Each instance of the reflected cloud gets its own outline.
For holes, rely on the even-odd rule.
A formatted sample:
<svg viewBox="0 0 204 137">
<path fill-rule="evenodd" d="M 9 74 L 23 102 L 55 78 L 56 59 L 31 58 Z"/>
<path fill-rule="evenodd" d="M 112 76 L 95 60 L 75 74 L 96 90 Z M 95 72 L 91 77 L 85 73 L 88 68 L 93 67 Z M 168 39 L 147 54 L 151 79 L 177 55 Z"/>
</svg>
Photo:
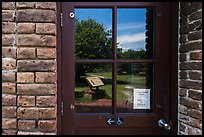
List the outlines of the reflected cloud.
<svg viewBox="0 0 204 137">
<path fill-rule="evenodd" d="M 124 30 L 122 31 L 126 30 L 139 29 L 145 29 L 145 26 L 143 22 L 139 23 L 130 23 L 118 24 L 118 31 Z"/>
<path fill-rule="evenodd" d="M 136 42 L 145 41 L 145 34 L 143 31 L 142 33 L 130 34 L 121 35 L 117 37 L 117 40 L 119 44 L 131 43 Z"/>
</svg>

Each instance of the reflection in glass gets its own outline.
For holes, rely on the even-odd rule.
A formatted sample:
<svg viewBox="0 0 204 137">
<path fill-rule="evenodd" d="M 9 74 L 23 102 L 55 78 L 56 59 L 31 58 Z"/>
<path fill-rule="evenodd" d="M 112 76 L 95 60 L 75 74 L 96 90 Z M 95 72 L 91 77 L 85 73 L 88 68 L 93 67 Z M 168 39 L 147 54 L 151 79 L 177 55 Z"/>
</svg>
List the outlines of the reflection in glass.
<svg viewBox="0 0 204 137">
<path fill-rule="evenodd" d="M 133 63 L 126 64 L 120 63 L 117 68 L 117 112 L 126 113 L 145 112 L 152 112 L 153 94 L 153 65 L 151 64 L 137 63 L 139 64 Z M 134 99 L 136 99 L 134 96 L 134 89 L 144 89 L 143 92 L 145 89 L 149 89 L 150 90 L 149 99 L 147 101 L 151 102 L 150 103 L 150 108 L 146 107 L 148 109 L 145 109 L 146 104 L 143 109 L 137 109 L 136 103 L 135 105 L 134 103 Z M 145 99 L 147 99 L 149 97 L 144 96 L 142 97 Z"/>
<path fill-rule="evenodd" d="M 76 64 L 75 71 L 75 109 L 77 113 L 111 113 L 112 103 L 112 65 L 110 64 Z"/>
<path fill-rule="evenodd" d="M 78 8 L 76 9 L 75 10 L 75 57 L 77 59 L 112 59 L 112 13 L 112 9 L 104 9 L 96 8 L 98 9 L 90 8 Z"/>
<path fill-rule="evenodd" d="M 153 16 L 153 9 L 139 8 L 118 8 L 117 11 L 117 58 L 120 59 L 152 59 L 153 57 L 153 21 L 154 23 Z"/>
</svg>

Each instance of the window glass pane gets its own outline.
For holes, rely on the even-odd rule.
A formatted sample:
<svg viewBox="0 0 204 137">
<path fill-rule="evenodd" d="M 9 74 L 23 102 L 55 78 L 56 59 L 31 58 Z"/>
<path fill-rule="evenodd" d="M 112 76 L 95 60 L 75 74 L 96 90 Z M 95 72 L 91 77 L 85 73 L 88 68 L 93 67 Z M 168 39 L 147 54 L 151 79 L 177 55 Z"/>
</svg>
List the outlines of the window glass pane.
<svg viewBox="0 0 204 137">
<path fill-rule="evenodd" d="M 79 113 L 111 113 L 112 107 L 112 64 L 76 64 L 75 75 L 75 100 L 76 112 Z"/>
<path fill-rule="evenodd" d="M 120 59 L 152 59 L 153 57 L 153 13 L 154 9 L 140 8 L 118 8 L 117 11 L 117 58 Z"/>
<path fill-rule="evenodd" d="M 126 64 L 122 63 L 119 63 L 117 67 L 117 112 L 126 113 L 147 112 L 152 112 L 153 94 L 153 65 L 151 64 L 137 63 L 139 64 L 134 63 L 130 63 Z"/>
<path fill-rule="evenodd" d="M 108 8 L 103 9 L 97 8 L 98 9 L 92 8 L 76 8 L 75 11 L 75 58 L 78 59 L 112 59 L 112 9 L 106 9 Z"/>
</svg>

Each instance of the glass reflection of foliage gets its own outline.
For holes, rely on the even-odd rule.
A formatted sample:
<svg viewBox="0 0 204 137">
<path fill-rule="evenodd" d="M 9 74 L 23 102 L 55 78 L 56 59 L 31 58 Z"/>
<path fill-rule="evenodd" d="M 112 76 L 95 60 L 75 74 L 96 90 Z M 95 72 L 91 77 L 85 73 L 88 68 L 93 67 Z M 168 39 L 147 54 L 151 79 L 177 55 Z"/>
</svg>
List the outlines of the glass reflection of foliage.
<svg viewBox="0 0 204 137">
<path fill-rule="evenodd" d="M 80 20 L 80 22 L 77 18 L 75 21 L 75 55 L 76 59 L 111 59 L 112 57 L 112 52 L 110 52 L 112 49 L 112 36 L 111 38 L 112 32 L 113 31 L 109 30 L 106 31 L 103 24 L 100 24 L 94 20 L 90 18 L 86 19 L 88 20 Z"/>
</svg>

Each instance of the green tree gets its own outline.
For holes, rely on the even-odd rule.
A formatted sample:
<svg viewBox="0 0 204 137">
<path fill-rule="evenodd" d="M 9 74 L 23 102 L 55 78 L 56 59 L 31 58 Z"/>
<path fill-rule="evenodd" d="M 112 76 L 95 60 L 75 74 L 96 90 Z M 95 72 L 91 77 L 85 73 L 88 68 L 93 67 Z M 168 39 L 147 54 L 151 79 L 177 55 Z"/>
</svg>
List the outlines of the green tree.
<svg viewBox="0 0 204 137">
<path fill-rule="evenodd" d="M 75 21 L 75 58 L 78 59 L 111 59 L 112 57 L 112 30 L 107 30 L 105 29 L 103 24 L 101 24 L 90 18 L 86 19 L 88 20 L 80 20 L 80 22 L 77 18 Z M 111 69 L 109 68 L 104 68 L 103 65 L 97 64 L 89 65 L 91 64 L 87 65 L 78 64 L 76 67 L 76 79 L 80 80 L 80 76 L 85 75 L 87 72 L 95 70 L 97 71 L 96 68 L 101 69 Z"/>
</svg>

